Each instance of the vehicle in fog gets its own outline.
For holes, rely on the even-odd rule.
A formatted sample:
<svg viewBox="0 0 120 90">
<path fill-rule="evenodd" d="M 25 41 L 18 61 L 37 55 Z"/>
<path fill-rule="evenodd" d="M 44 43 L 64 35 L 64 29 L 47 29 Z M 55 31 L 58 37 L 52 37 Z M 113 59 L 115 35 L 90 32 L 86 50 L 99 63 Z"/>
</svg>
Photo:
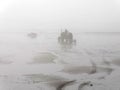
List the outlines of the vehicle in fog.
<svg viewBox="0 0 120 90">
<path fill-rule="evenodd" d="M 32 33 L 28 33 L 28 37 L 32 38 L 36 38 L 37 37 L 37 33 L 36 33 L 30 32 Z"/>
<path fill-rule="evenodd" d="M 58 42 L 63 45 L 70 45 L 74 44 L 75 45 L 76 44 L 76 40 L 74 39 L 73 38 L 73 33 L 69 32 L 66 28 L 65 31 L 60 33 L 60 36 L 58 38 Z"/>
</svg>

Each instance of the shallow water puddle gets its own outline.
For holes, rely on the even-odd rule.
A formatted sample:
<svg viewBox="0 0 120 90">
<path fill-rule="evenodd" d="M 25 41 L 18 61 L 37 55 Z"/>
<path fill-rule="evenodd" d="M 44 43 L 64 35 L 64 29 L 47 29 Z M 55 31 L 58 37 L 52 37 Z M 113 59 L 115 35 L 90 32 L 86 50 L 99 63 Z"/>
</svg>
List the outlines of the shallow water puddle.
<svg viewBox="0 0 120 90">
<path fill-rule="evenodd" d="M 45 64 L 50 63 L 54 63 L 54 60 L 58 57 L 53 54 L 49 52 L 40 52 L 42 53 L 37 53 L 39 54 L 33 57 L 33 61 L 28 64 L 40 64 L 47 63 Z"/>
</svg>

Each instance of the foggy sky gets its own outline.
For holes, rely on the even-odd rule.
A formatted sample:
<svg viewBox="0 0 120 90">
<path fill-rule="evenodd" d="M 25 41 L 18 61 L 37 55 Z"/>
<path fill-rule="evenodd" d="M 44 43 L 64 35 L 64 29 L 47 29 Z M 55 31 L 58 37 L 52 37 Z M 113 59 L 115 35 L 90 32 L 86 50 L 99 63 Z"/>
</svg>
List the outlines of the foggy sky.
<svg viewBox="0 0 120 90">
<path fill-rule="evenodd" d="M 19 31 L 50 31 L 48 32 L 57 31 L 67 28 L 68 30 L 76 32 L 110 32 L 108 31 L 114 32 L 118 32 L 120 28 L 120 1 L 118 0 L 0 0 L 0 32 L 6 31 L 4 32 Z"/>
</svg>

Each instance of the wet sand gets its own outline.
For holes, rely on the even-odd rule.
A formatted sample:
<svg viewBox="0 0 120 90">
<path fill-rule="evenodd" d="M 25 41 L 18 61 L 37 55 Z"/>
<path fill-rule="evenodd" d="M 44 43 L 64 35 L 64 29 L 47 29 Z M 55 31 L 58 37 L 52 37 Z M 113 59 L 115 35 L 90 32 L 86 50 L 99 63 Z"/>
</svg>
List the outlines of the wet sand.
<svg viewBox="0 0 120 90">
<path fill-rule="evenodd" d="M 117 69 L 112 67 L 111 65 L 107 66 L 106 64 L 101 64 L 103 57 L 107 58 L 108 61 L 112 61 L 108 59 L 112 57 L 114 57 L 113 58 L 117 56 L 119 58 L 119 52 L 114 53 L 110 53 L 113 49 L 109 49 L 111 44 L 111 39 L 109 40 L 110 42 L 108 46 L 108 42 L 104 41 L 104 44 L 103 41 L 103 36 L 99 44 L 98 40 L 93 40 L 97 38 L 92 36 L 83 38 L 85 37 L 83 36 L 81 40 L 80 36 L 77 38 L 80 38 L 77 43 L 77 46 L 76 46 L 72 48 L 66 48 L 66 50 L 61 50 L 61 47 L 57 44 L 56 39 L 57 35 L 56 34 L 48 36 L 50 34 L 44 35 L 38 35 L 37 38 L 32 39 L 25 36 L 28 34 L 25 34 L 25 35 L 16 39 L 16 36 L 11 35 L 12 38 L 8 38 L 2 42 L 0 49 L 1 49 L 0 54 L 1 58 L 0 59 L 0 89 L 3 90 L 57 90 L 78 90 L 78 87 L 86 82 L 92 82 L 93 86 L 94 87 L 90 87 L 89 85 L 83 85 L 81 90 L 90 90 L 94 88 L 96 89 L 94 90 L 99 90 L 99 85 L 101 88 L 103 84 L 104 87 L 111 87 L 111 85 L 116 84 L 117 87 L 119 87 L 119 81 L 120 83 L 119 76 L 119 64 L 120 66 L 119 60 L 116 60 L 109 63 L 114 63 L 115 66 L 118 66 Z M 90 60 L 93 60 L 94 63 L 95 61 L 96 67 L 93 67 Z M 117 43 L 114 49 L 115 50 L 116 46 L 120 46 L 118 43 Z M 90 37 L 90 42 L 88 42 L 88 41 Z M 119 47 L 117 47 L 118 52 Z M 9 55 L 12 57 L 7 57 Z M 77 86 L 74 88 L 75 84 Z M 105 90 L 106 89 L 102 89 L 100 90 Z M 104 50 L 106 51 L 108 52 L 104 52 Z M 94 71 L 94 73 L 90 72 Z M 115 54 L 116 56 L 112 55 Z M 116 89 L 114 88 L 115 89 L 110 89 L 112 90 Z M 116 78 L 115 80 L 113 79 Z"/>
<path fill-rule="evenodd" d="M 50 63 L 54 63 L 54 60 L 58 57 L 49 52 L 43 52 L 41 53 L 40 53 L 36 56 L 34 57 L 32 62 L 29 62 L 29 64 L 44 64 L 47 63 L 45 64 Z"/>
<path fill-rule="evenodd" d="M 112 62 L 111 63 L 115 65 L 120 66 L 120 58 L 112 60 Z"/>
</svg>

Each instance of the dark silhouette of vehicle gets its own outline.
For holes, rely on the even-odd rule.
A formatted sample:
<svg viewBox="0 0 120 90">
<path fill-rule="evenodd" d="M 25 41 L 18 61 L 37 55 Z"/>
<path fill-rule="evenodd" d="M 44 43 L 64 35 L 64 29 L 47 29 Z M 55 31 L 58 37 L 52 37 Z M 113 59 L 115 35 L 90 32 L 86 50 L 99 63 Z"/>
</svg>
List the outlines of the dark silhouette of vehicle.
<svg viewBox="0 0 120 90">
<path fill-rule="evenodd" d="M 34 33 L 32 32 L 28 34 L 28 37 L 33 38 L 37 38 L 37 33 Z"/>
<path fill-rule="evenodd" d="M 60 35 L 58 38 L 58 42 L 61 44 L 65 45 L 69 45 L 76 44 L 76 40 L 74 39 L 73 38 L 73 34 L 66 29 L 63 33 L 62 31 Z"/>
</svg>

